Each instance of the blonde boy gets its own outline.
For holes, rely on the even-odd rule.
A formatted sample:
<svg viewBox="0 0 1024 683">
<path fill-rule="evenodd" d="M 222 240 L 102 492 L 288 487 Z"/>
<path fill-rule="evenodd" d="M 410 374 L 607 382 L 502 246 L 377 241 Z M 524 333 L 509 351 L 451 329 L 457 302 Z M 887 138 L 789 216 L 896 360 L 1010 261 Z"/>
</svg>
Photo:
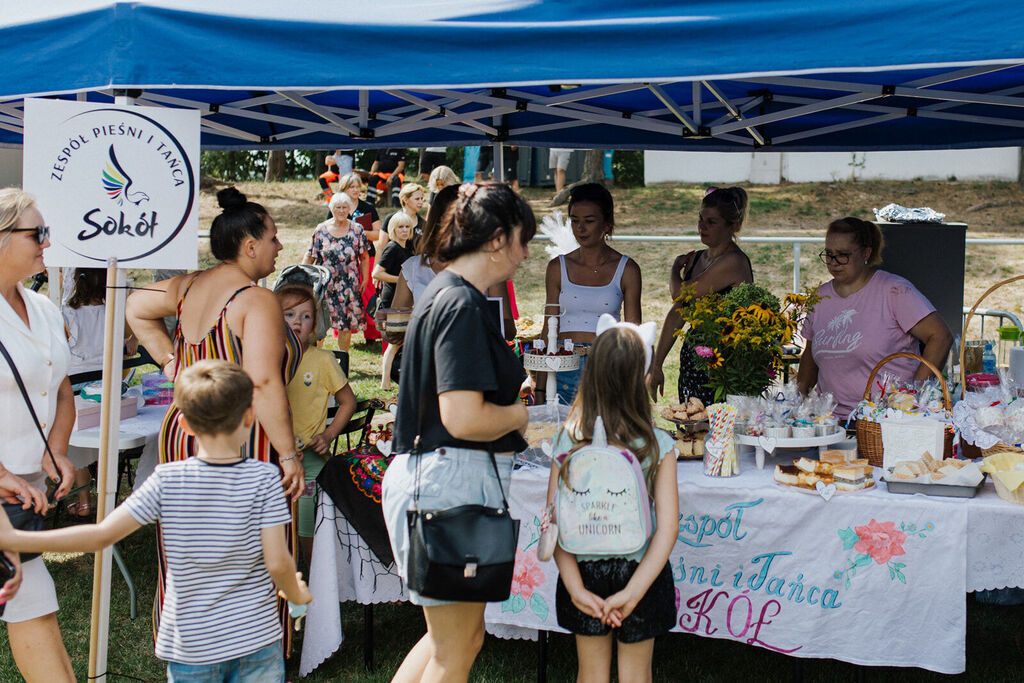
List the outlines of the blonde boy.
<svg viewBox="0 0 1024 683">
<path fill-rule="evenodd" d="M 188 367 L 175 381 L 174 402 L 181 409 L 183 426 L 197 437 L 199 448 L 196 458 L 160 465 L 140 488 L 100 523 L 40 532 L 14 531 L 5 515 L 0 520 L 0 548 L 41 552 L 97 551 L 122 539 L 144 524 L 160 522 L 166 552 L 168 580 L 156 645 L 156 656 L 168 662 L 168 679 L 206 680 L 283 681 L 282 630 L 277 616 L 275 584 L 290 602 L 305 604 L 312 599 L 286 548 L 285 527 L 292 520 L 276 466 L 240 457 L 240 445 L 249 437 L 254 420 L 251 380 L 239 366 L 220 360 L 203 360 Z"/>
</svg>

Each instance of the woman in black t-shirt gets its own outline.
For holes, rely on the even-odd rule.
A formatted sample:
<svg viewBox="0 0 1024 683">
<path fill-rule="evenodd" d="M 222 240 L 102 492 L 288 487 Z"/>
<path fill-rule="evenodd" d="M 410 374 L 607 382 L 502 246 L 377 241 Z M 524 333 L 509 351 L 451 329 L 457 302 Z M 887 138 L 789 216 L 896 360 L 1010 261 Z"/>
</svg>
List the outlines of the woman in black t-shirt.
<svg viewBox="0 0 1024 683">
<path fill-rule="evenodd" d="M 425 224 L 419 214 L 424 205 L 424 195 L 423 188 L 415 183 L 406 183 L 401 189 L 399 196 L 401 207 L 397 212 L 388 215 L 383 222 L 376 245 L 377 253 L 382 253 L 389 240 L 389 225 L 391 218 L 399 213 L 404 213 L 415 219 L 416 223 L 410 243 L 414 250 Z"/>
<path fill-rule="evenodd" d="M 382 504 L 397 567 L 406 579 L 409 541 L 406 513 L 418 488 L 419 509 L 440 509 L 472 504 L 499 507 L 510 482 L 513 454 L 527 447 L 522 435 L 529 414 L 518 398 L 526 373 L 501 334 L 499 324 L 489 310 L 485 293 L 490 286 L 509 280 L 528 253 L 527 244 L 537 229 L 530 206 L 505 184 L 464 184 L 438 238 L 435 257 L 448 263 L 417 300 L 406 335 L 393 449 L 399 454 L 389 466 L 383 481 Z M 451 680 L 466 680 L 482 641 L 485 603 L 439 601 L 410 590 L 410 601 L 423 607 L 429 630 L 404 660 L 396 679 L 420 681 L 425 670 L 444 671 Z M 422 455 L 409 455 L 418 435 Z"/>
<path fill-rule="evenodd" d="M 390 309 L 395 296 L 396 288 L 401 272 L 402 264 L 414 254 L 411 248 L 411 236 L 415 223 L 414 219 L 403 212 L 393 215 L 390 225 L 392 238 L 385 247 L 373 269 L 372 277 L 380 286 L 380 309 Z M 381 363 L 381 389 L 391 390 L 392 368 L 401 344 L 396 345 L 392 340 L 384 350 Z"/>
</svg>

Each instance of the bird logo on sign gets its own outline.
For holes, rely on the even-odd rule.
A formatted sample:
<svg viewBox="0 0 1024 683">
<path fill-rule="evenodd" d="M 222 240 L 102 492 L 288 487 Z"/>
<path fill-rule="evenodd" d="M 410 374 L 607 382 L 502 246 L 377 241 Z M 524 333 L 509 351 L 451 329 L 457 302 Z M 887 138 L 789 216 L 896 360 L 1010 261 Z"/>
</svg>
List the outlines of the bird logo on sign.
<svg viewBox="0 0 1024 683">
<path fill-rule="evenodd" d="M 123 207 L 126 200 L 138 207 L 143 202 L 151 199 L 144 191 L 132 189 L 133 181 L 120 164 L 116 156 L 113 145 L 110 145 L 108 153 L 109 159 L 102 174 L 102 182 L 105 190 L 109 197 L 117 203 L 119 207 Z"/>
</svg>

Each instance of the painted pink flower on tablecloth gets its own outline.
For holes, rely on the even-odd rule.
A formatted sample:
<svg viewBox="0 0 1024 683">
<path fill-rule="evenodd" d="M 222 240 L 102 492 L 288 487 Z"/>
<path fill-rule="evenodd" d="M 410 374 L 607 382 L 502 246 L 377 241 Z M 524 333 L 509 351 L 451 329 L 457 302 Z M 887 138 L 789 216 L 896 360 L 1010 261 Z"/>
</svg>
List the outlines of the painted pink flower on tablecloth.
<svg viewBox="0 0 1024 683">
<path fill-rule="evenodd" d="M 694 352 L 699 356 L 703 358 L 710 358 L 714 355 L 714 351 L 708 346 L 701 345 L 694 348 Z"/>
<path fill-rule="evenodd" d="M 528 600 L 532 597 L 535 589 L 547 580 L 537 559 L 535 551 L 529 551 L 517 550 L 511 588 L 511 593 L 521 595 L 523 599 Z"/>
<path fill-rule="evenodd" d="M 907 537 L 906 533 L 896 528 L 894 522 L 878 522 L 872 518 L 867 525 L 854 527 L 854 531 L 860 539 L 853 547 L 857 552 L 869 555 L 878 565 L 884 564 L 895 556 L 905 555 L 903 544 Z"/>
</svg>

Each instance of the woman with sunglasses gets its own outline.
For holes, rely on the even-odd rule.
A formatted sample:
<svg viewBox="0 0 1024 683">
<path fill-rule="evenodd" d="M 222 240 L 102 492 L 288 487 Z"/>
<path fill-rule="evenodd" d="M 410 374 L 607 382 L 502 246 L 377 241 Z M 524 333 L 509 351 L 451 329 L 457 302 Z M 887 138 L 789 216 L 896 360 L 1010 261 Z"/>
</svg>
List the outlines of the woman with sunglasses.
<svg viewBox="0 0 1024 683">
<path fill-rule="evenodd" d="M 735 241 L 745 217 L 748 200 L 745 190 L 736 186 L 727 188 L 709 188 L 702 201 L 698 219 L 698 230 L 701 241 L 707 248 L 676 257 L 670 272 L 670 291 L 673 301 L 678 298 L 684 285 L 694 288 L 695 296 L 703 296 L 713 292 L 724 294 L 740 283 L 753 283 L 752 267 L 749 259 Z M 666 316 L 648 376 L 648 386 L 654 399 L 664 394 L 664 378 L 662 366 L 675 341 L 675 334 L 682 326 L 682 319 L 674 303 Z M 706 385 L 709 380 L 707 374 L 695 367 L 693 345 L 684 340 L 681 351 L 678 385 L 679 401 L 684 402 L 690 397 L 697 397 L 707 404 L 713 401 L 713 393 Z"/>
<path fill-rule="evenodd" d="M 884 356 L 901 351 L 917 353 L 940 368 L 944 364 L 952 342 L 952 336 L 946 324 L 927 299 L 906 279 L 878 269 L 884 244 L 880 229 L 873 223 L 852 217 L 832 221 L 827 230 L 824 249 L 819 255 L 833 279 L 817 289 L 822 300 L 808 317 L 802 330 L 806 345 L 802 354 L 797 377 L 799 390 L 805 394 L 817 384 L 822 392 L 832 392 L 837 402 L 836 415 L 844 419 L 859 403 L 871 371 Z M 899 358 L 885 365 L 885 371 L 904 379 L 922 379 L 932 374 L 925 366 L 911 359 Z"/>
<path fill-rule="evenodd" d="M 0 339 L 17 367 L 53 457 L 49 456 L 8 363 L 0 358 L 0 433 L 4 434 L 5 446 L 0 452 L 0 497 L 7 503 L 20 502 L 3 488 L 16 488 L 22 508 L 32 507 L 41 514 L 46 511 L 45 479 L 62 480 L 56 491 L 57 499 L 66 495 L 74 482 L 74 466 L 65 456 L 75 417 L 73 394 L 67 373 L 71 358 L 60 311 L 48 298 L 25 288 L 22 281 L 44 269 L 43 250 L 49 246 L 48 231 L 33 200 L 19 189 L 0 189 Z M 6 586 L 0 598 L 12 653 L 21 675 L 28 681 L 74 681 L 74 675 L 55 615 L 58 608 L 55 586 L 40 556 L 22 563 L 20 573 L 21 586 Z"/>
</svg>

